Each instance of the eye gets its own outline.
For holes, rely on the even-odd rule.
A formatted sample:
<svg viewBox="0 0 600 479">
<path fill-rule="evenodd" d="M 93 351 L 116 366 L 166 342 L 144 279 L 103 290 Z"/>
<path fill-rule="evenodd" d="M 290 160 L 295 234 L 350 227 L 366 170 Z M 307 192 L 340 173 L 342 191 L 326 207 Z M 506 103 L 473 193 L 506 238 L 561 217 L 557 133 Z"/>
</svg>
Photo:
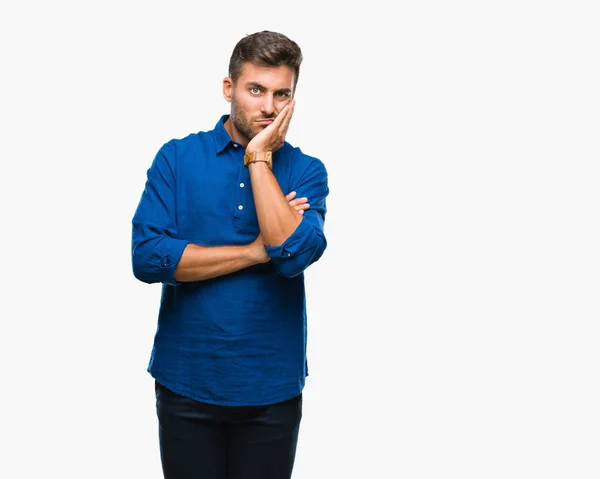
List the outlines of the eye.
<svg viewBox="0 0 600 479">
<path fill-rule="evenodd" d="M 286 99 L 291 97 L 289 96 L 291 96 L 289 92 L 278 92 L 277 95 L 279 98 L 283 98 Z"/>
<path fill-rule="evenodd" d="M 260 88 L 259 88 L 255 86 L 253 87 L 251 87 L 250 90 L 251 93 L 257 95 L 255 94 L 259 94 L 261 92 Z"/>
</svg>

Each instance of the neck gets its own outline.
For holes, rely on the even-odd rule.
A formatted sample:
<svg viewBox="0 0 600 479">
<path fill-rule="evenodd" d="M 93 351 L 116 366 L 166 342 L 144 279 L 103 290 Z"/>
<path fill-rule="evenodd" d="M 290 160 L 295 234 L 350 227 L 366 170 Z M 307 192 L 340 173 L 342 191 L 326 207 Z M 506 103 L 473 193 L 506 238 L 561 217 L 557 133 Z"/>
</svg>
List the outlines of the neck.
<svg viewBox="0 0 600 479">
<path fill-rule="evenodd" d="M 232 121 L 230 115 L 224 124 L 224 127 L 227 132 L 232 140 L 240 144 L 245 148 L 249 142 L 248 138 L 247 138 L 237 130 Z"/>
</svg>

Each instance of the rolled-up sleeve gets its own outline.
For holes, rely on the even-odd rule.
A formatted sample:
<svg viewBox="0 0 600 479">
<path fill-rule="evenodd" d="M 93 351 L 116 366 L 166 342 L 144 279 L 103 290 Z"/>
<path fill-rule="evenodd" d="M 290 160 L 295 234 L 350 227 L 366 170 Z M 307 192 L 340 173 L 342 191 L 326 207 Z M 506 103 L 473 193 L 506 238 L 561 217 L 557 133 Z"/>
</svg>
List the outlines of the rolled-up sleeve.
<svg viewBox="0 0 600 479">
<path fill-rule="evenodd" d="M 320 160 L 314 159 L 298 183 L 292 189 L 297 192 L 296 198 L 307 197 L 310 208 L 304 212 L 302 220 L 294 232 L 282 245 L 265 247 L 267 253 L 276 267 L 277 272 L 285 277 L 294 277 L 305 271 L 310 265 L 319 260 L 326 248 L 327 243 L 324 231 L 324 226 L 326 211 L 326 199 L 329 193 L 327 172 L 325 166 Z"/>
<path fill-rule="evenodd" d="M 175 271 L 188 241 L 177 238 L 176 203 L 175 146 L 171 143 L 167 143 L 160 149 L 147 173 L 147 178 L 144 190 L 132 220 L 132 238 L 131 251 L 133 272 L 135 277 L 141 281 L 148 283 L 160 283 L 172 285 L 180 284 L 174 280 Z"/>
</svg>

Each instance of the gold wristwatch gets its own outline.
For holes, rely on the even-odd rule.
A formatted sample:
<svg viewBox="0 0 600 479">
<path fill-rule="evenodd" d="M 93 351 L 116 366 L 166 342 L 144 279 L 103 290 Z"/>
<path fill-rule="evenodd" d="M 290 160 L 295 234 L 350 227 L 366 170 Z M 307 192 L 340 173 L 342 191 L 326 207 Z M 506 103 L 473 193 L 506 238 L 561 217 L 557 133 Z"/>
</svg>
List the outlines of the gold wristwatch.
<svg viewBox="0 0 600 479">
<path fill-rule="evenodd" d="M 272 151 L 255 151 L 250 153 L 245 154 L 244 159 L 244 166 L 247 167 L 250 163 L 261 162 L 266 162 L 269 168 L 272 169 Z"/>
</svg>

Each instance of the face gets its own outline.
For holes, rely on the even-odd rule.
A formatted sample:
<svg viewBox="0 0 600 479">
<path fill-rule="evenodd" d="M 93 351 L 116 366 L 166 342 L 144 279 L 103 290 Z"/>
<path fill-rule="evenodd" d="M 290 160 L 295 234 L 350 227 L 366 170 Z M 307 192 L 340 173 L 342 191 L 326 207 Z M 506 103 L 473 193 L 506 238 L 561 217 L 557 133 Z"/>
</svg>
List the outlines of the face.
<svg viewBox="0 0 600 479">
<path fill-rule="evenodd" d="M 245 146 L 252 138 L 269 125 L 285 106 L 293 97 L 294 70 L 289 66 L 263 67 L 249 62 L 244 64 L 241 75 L 235 83 L 228 77 L 223 80 L 223 92 L 225 99 L 231 103 L 231 114 L 229 120 L 225 125 L 232 139 Z"/>
</svg>

